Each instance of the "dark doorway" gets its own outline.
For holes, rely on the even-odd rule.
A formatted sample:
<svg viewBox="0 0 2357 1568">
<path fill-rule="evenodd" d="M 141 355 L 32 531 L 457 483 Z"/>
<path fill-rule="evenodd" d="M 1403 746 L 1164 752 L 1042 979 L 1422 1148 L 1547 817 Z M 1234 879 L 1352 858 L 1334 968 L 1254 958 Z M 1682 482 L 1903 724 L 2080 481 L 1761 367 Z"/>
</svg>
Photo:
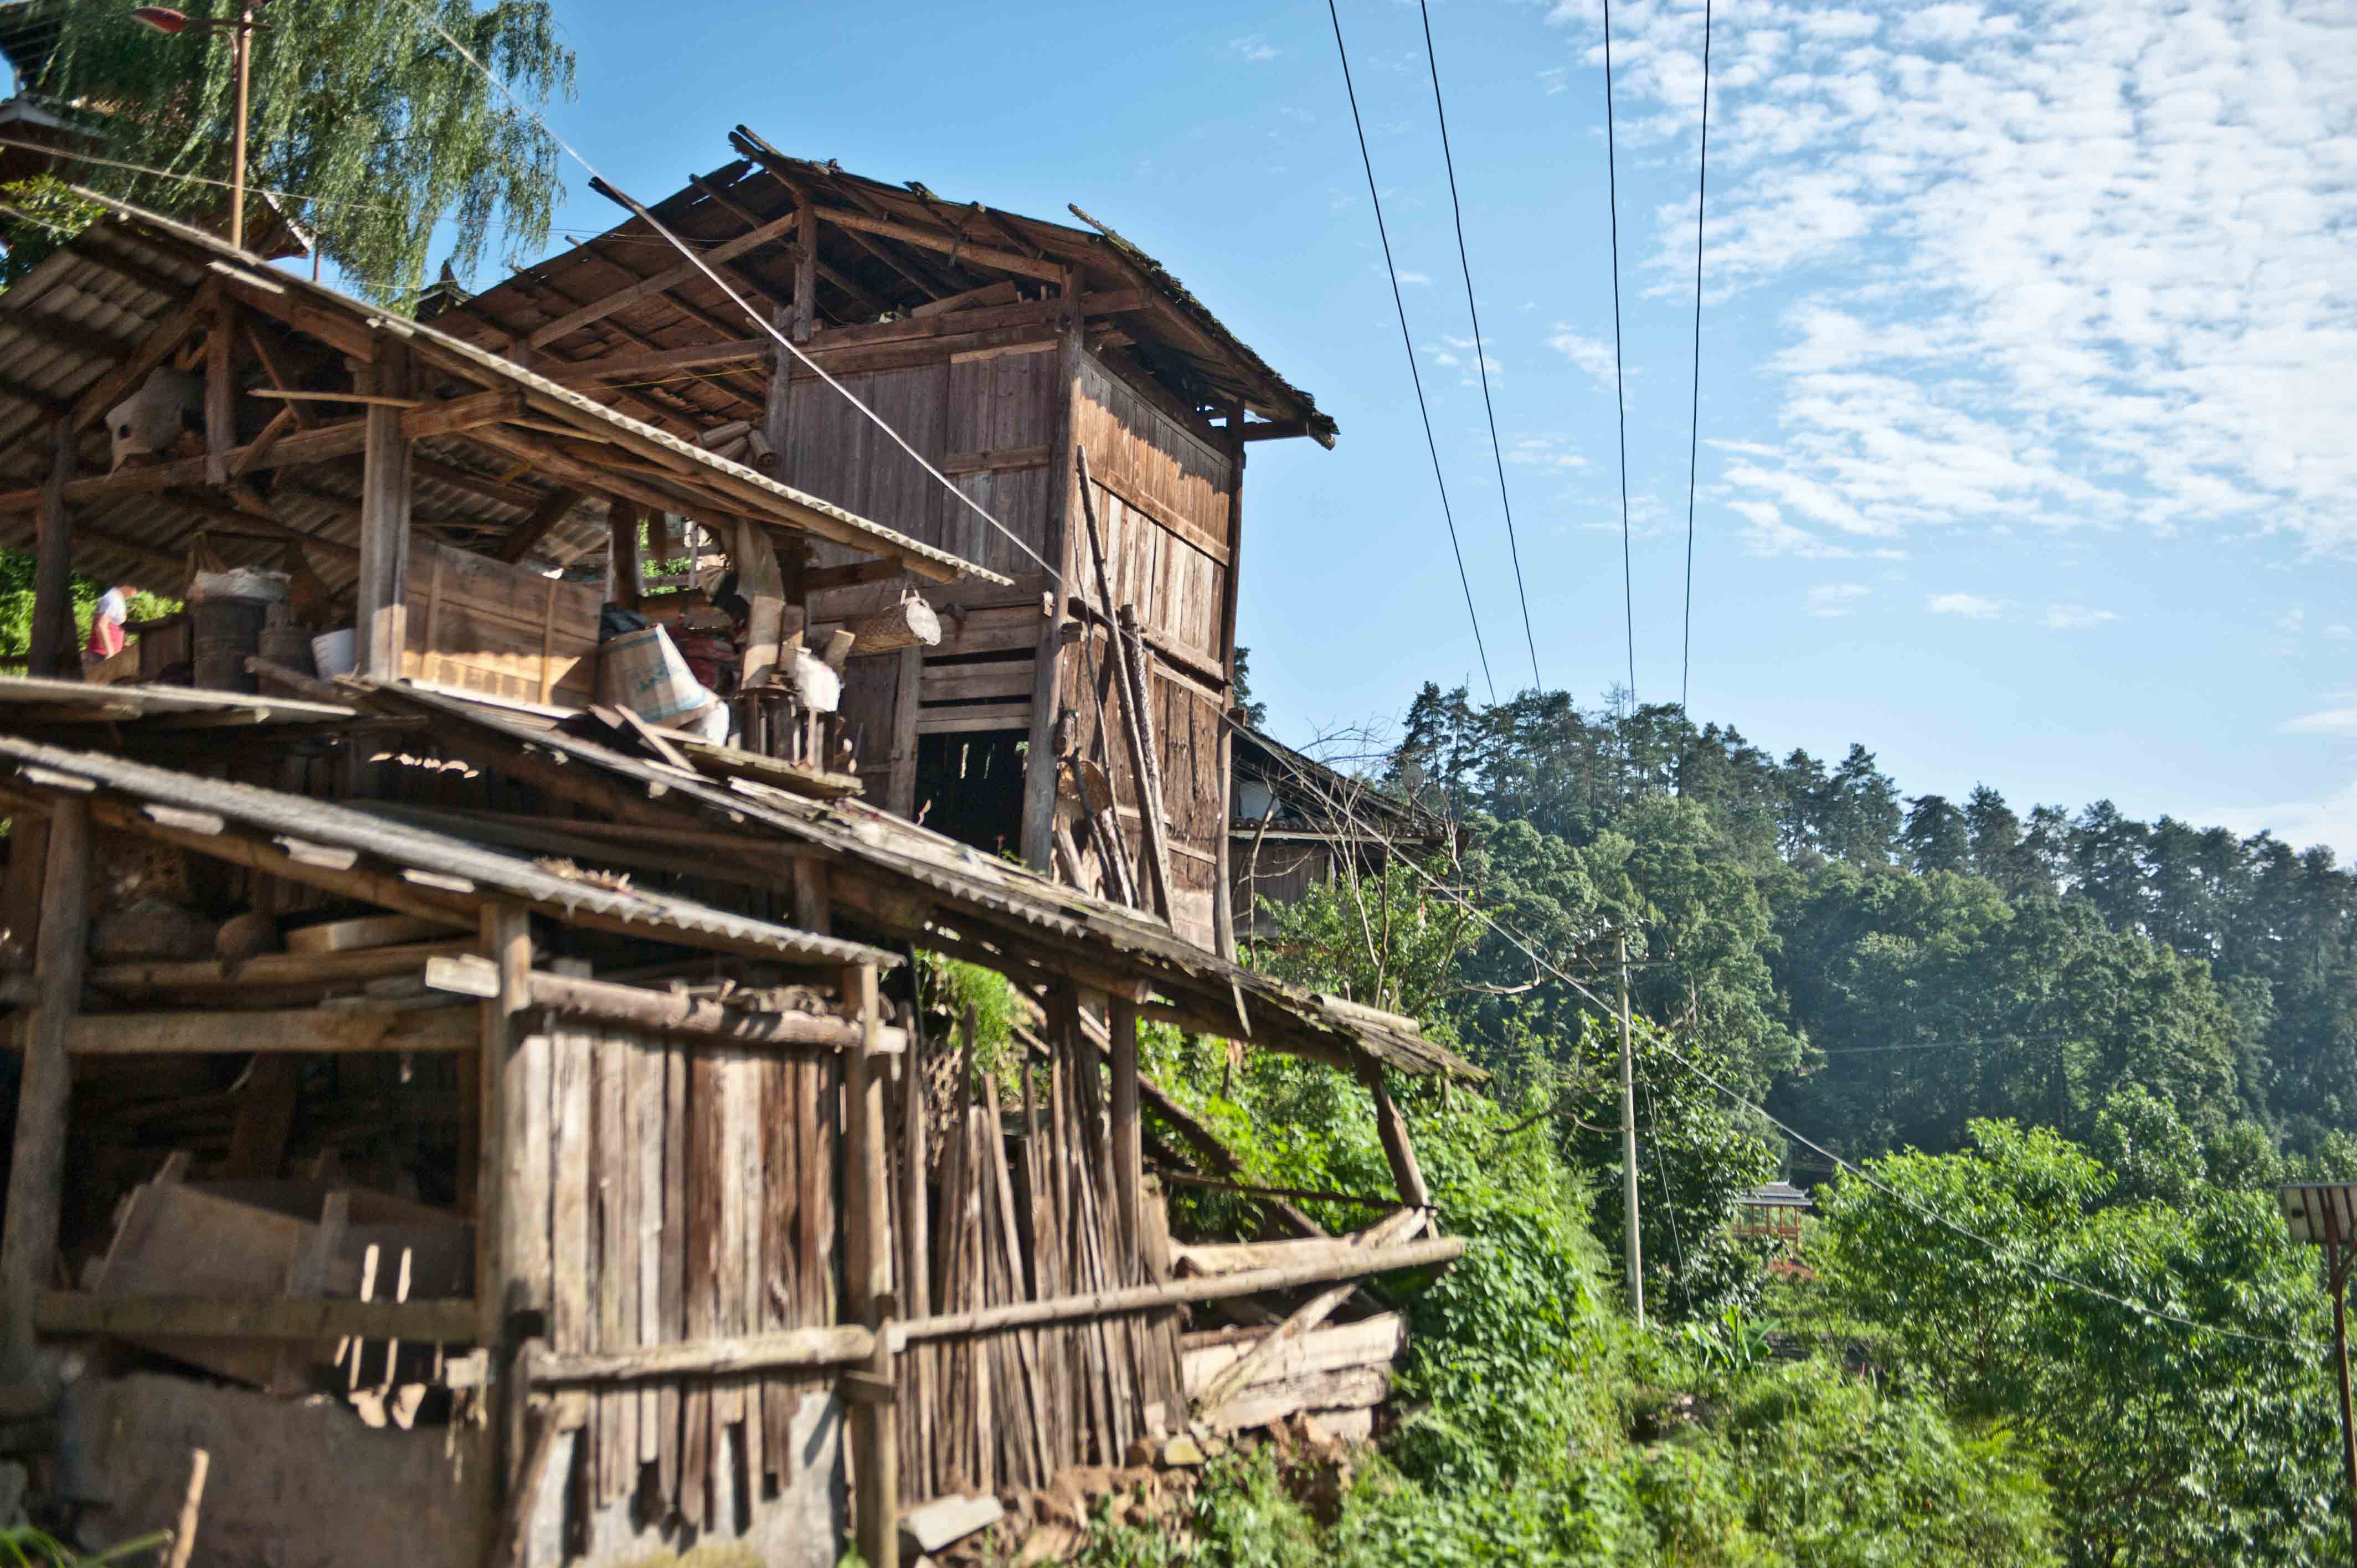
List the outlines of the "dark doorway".
<svg viewBox="0 0 2357 1568">
<path fill-rule="evenodd" d="M 918 819 L 926 826 L 993 854 L 1019 854 L 1028 733 L 1018 729 L 922 735 L 919 738 L 915 799 Z"/>
</svg>

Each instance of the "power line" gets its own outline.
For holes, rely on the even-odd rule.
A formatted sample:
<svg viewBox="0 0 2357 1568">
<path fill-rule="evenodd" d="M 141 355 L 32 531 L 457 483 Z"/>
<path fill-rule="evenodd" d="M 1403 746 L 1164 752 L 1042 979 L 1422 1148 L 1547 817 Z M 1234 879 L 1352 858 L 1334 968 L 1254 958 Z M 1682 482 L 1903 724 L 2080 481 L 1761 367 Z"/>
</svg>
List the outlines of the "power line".
<svg viewBox="0 0 2357 1568">
<path fill-rule="evenodd" d="M 1382 247 L 1411 374 L 1447 525 L 1485 679 L 1493 703 L 1496 692 L 1453 517 L 1405 313 L 1396 268 L 1389 242 L 1365 133 L 1356 97 L 1335 0 L 1329 0 L 1329 13 Z M 1477 323 L 1477 355 L 1480 352 Z"/>
<path fill-rule="evenodd" d="M 1476 361 L 1488 421 L 1518 596 L 1532 661 L 1534 690 L 1544 690 L 1525 590 L 1491 393 L 1486 370 L 1486 342 L 1480 328 L 1445 113 L 1426 0 L 1419 0 L 1443 151 L 1452 204 L 1456 234 L 1472 324 Z"/>
<path fill-rule="evenodd" d="M 1703 302 L 1704 225 L 1706 193 L 1709 69 L 1712 33 L 1710 0 L 1705 0 L 1705 38 L 1698 167 L 1693 389 L 1690 409 L 1690 460 L 1680 708 L 1684 713 L 1689 693 L 1698 438 L 1700 361 Z"/>
<path fill-rule="evenodd" d="M 33 152 L 55 157 L 209 188 L 233 188 L 231 181 L 59 148 L 0 136 L 0 147 Z M 404 209 L 391 205 L 330 199 L 303 192 L 247 186 L 248 194 L 298 201 L 323 208 L 339 208 L 398 214 Z"/>
<path fill-rule="evenodd" d="M 1633 595 L 1626 445 L 1625 388 L 1622 363 L 1622 332 L 1617 213 L 1617 149 L 1615 141 L 1609 0 L 1604 0 L 1603 13 L 1606 100 L 1608 133 L 1608 183 L 1613 301 L 1616 404 L 1618 417 L 1620 492 L 1623 534 L 1624 597 L 1629 685 L 1632 707 L 1636 701 L 1633 648 Z"/>
</svg>

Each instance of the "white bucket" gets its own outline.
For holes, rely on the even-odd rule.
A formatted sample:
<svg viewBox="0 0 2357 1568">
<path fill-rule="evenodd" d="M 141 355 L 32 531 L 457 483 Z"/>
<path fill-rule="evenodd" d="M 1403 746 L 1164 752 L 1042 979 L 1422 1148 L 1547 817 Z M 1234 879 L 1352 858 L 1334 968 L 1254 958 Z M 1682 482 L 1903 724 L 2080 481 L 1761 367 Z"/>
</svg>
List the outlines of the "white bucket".
<svg viewBox="0 0 2357 1568">
<path fill-rule="evenodd" d="M 319 679 L 328 679 L 352 673 L 357 668 L 356 628 L 345 628 L 315 637 L 311 641 L 314 663 Z"/>
</svg>

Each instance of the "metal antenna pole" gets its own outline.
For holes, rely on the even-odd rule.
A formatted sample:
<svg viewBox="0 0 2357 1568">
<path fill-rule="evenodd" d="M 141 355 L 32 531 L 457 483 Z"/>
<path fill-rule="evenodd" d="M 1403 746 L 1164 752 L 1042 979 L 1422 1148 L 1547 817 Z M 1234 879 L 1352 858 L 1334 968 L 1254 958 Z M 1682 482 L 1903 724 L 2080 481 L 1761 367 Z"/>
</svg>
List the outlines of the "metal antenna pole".
<svg viewBox="0 0 2357 1568">
<path fill-rule="evenodd" d="M 1638 1170 L 1633 1089 L 1633 1052 L 1626 930 L 1618 933 L 1620 1044 L 1620 1090 L 1626 1270 L 1629 1298 L 1635 1322 L 1641 1327 L 1645 1318 L 1641 1269 Z"/>
<path fill-rule="evenodd" d="M 255 24 L 253 6 L 244 7 L 235 36 L 235 118 L 230 242 L 233 249 L 242 250 L 252 40 Z"/>
</svg>

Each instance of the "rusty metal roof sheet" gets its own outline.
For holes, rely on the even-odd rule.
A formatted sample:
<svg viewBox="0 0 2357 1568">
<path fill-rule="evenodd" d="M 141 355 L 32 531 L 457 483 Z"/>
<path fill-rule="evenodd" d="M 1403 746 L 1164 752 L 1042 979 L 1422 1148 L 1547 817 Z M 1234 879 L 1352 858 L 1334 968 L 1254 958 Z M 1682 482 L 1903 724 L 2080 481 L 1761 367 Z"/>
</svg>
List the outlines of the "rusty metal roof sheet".
<svg viewBox="0 0 2357 1568">
<path fill-rule="evenodd" d="M 340 805 L 129 760 L 124 757 L 0 735 L 0 789 L 36 796 L 76 795 L 119 807 L 117 825 L 182 842 L 202 852 L 213 839 L 225 857 L 251 861 L 232 844 L 267 844 L 274 856 L 296 845 L 352 852 L 349 869 L 414 887 L 420 898 L 517 899 L 561 923 L 595 924 L 690 946 L 807 962 L 896 964 L 899 958 L 883 950 L 740 916 L 666 894 L 588 882 L 432 830 L 391 822 Z"/>
</svg>

